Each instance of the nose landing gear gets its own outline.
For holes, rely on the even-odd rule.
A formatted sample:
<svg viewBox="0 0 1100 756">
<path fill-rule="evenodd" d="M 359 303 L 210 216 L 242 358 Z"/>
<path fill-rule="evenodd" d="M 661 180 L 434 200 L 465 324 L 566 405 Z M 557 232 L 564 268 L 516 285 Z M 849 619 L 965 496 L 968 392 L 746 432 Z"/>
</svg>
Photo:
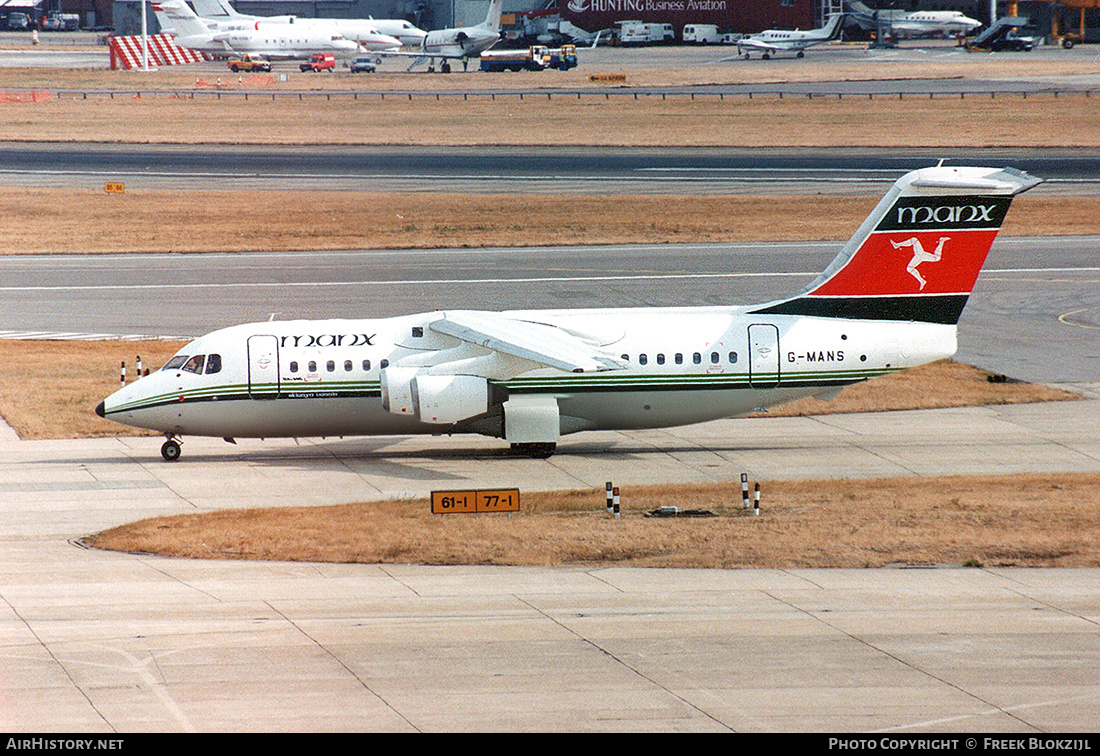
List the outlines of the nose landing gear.
<svg viewBox="0 0 1100 756">
<path fill-rule="evenodd" d="M 161 448 L 161 454 L 165 461 L 173 462 L 178 460 L 181 454 L 181 442 L 176 439 L 170 434 Z"/>
</svg>

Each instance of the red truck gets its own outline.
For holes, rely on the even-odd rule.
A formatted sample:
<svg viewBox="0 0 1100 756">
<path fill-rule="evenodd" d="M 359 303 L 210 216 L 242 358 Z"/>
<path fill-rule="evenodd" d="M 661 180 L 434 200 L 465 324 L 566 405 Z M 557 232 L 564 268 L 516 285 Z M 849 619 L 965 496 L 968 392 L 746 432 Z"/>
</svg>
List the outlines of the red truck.
<svg viewBox="0 0 1100 756">
<path fill-rule="evenodd" d="M 318 72 L 324 70 L 333 71 L 336 66 L 335 58 L 333 54 L 321 53 L 317 53 L 312 55 L 308 62 L 300 64 L 300 68 L 302 72 L 311 71 Z"/>
</svg>

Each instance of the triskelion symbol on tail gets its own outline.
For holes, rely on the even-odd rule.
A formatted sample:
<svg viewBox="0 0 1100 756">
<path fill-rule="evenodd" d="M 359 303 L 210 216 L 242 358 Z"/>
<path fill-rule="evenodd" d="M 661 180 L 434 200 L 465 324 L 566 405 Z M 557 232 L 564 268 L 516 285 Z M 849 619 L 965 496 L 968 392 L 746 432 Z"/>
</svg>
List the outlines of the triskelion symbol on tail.
<svg viewBox="0 0 1100 756">
<path fill-rule="evenodd" d="M 904 241 L 900 242 L 889 241 L 896 250 L 907 246 L 913 248 L 913 256 L 906 268 L 907 272 L 917 280 L 922 291 L 925 287 L 927 282 L 918 272 L 917 267 L 924 262 L 940 262 L 944 244 L 951 237 L 941 237 L 933 253 L 925 252 L 919 240 L 915 236 Z"/>
</svg>

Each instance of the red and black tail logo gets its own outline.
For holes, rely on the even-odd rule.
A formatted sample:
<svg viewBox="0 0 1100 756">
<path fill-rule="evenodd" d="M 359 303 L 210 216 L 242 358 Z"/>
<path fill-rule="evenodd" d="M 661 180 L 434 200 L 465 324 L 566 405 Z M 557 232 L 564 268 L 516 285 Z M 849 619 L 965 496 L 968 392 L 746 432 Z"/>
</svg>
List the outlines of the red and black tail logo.
<svg viewBox="0 0 1100 756">
<path fill-rule="evenodd" d="M 767 309 L 772 312 L 843 317 L 909 320 L 956 323 L 1011 203 L 1012 196 L 944 196 L 928 197 L 902 196 L 889 208 L 863 240 L 853 239 L 860 246 L 830 274 L 817 281 L 801 296 Z"/>
</svg>

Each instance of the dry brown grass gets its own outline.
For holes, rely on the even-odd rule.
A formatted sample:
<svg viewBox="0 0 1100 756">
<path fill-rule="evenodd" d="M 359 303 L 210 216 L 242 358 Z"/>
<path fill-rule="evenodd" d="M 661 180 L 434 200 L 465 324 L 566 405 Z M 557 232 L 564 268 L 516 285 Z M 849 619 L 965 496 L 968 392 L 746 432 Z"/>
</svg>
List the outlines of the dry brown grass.
<svg viewBox="0 0 1100 756">
<path fill-rule="evenodd" d="M 94 407 L 105 397 L 120 387 L 120 364 L 126 361 L 128 381 L 136 376 L 136 357 L 140 355 L 146 368 L 158 369 L 182 345 L 178 342 L 158 341 L 0 341 L 0 414 L 22 439 L 86 438 L 135 434 L 134 430 L 104 420 L 94 414 Z"/>
<path fill-rule="evenodd" d="M 441 193 L 375 193 L 324 191 L 300 192 L 266 191 L 245 202 L 240 191 L 187 191 L 129 190 L 124 194 L 108 194 L 101 190 L 27 189 L 0 188 L 0 217 L 19 217 L 0 237 L 0 254 L 307 250 L 465 246 L 492 246 L 506 238 L 511 245 L 829 240 L 847 238 L 877 202 L 879 197 L 804 196 L 771 196 L 571 195 L 567 213 L 545 196 Z M 1094 198 L 1026 194 L 1015 201 L 1002 233 L 1008 235 L 1100 234 L 1100 203 Z"/>
<path fill-rule="evenodd" d="M 455 99 L 365 97 L 355 101 L 344 97 L 327 100 L 213 98 L 53 98 L 46 102 L 15 104 L 0 108 L 0 131 L 11 141 L 67 141 L 157 143 L 543 145 L 634 146 L 816 147 L 823 146 L 981 148 L 1000 146 L 1096 147 L 1100 140 L 1100 108 L 1082 95 L 947 99 L 886 99 L 766 98 L 746 99 L 623 97 L 607 99 L 597 94 L 576 98 Z"/>
<path fill-rule="evenodd" d="M 522 513 L 507 515 L 432 515 L 427 501 L 379 502 L 320 508 L 262 509 L 155 518 L 117 528 L 87 539 L 94 547 L 196 558 L 368 563 L 555 565 L 604 565 L 699 568 L 742 568 L 879 567 L 890 564 L 1073 567 L 1100 567 L 1100 541 L 1092 536 L 1100 526 L 1100 474 L 1077 474 L 848 481 L 763 482 L 761 515 L 753 516 L 742 509 L 739 484 L 684 486 L 626 487 L 622 492 L 623 515 L 618 521 L 607 515 L 603 490 L 522 494 Z M 718 516 L 702 518 L 656 518 L 643 515 L 661 506 L 711 510 Z"/>
</svg>

